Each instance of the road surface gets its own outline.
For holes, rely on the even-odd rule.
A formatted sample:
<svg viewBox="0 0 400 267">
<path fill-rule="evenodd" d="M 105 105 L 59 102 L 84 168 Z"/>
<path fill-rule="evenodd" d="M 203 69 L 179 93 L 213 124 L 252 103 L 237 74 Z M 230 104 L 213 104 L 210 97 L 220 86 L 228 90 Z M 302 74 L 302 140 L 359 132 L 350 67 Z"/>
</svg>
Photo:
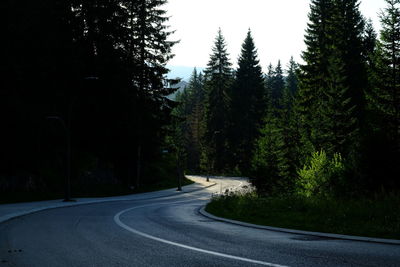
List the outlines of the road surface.
<svg viewBox="0 0 400 267">
<path fill-rule="evenodd" d="M 0 224 L 0 267 L 13 266 L 154 266 L 330 266 L 400 266 L 400 246 L 319 238 L 250 228 L 211 220 L 199 214 L 198 210 L 209 201 L 211 193 L 243 185 L 246 181 L 232 178 L 214 180 L 219 184 L 210 188 L 169 197 L 131 201 L 119 201 L 48 210 L 20 217 Z"/>
</svg>

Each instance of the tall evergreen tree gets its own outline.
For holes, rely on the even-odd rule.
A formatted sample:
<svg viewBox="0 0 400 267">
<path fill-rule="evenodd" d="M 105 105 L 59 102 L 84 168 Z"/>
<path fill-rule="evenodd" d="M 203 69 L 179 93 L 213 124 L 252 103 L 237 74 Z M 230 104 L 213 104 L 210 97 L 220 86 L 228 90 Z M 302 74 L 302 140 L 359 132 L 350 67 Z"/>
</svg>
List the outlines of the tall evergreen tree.
<svg viewBox="0 0 400 267">
<path fill-rule="evenodd" d="M 373 190 L 383 187 L 389 190 L 400 189 L 400 182 L 398 178 L 400 174 L 400 111 L 400 99 L 399 94 L 400 82 L 400 1 L 396 0 L 386 0 L 387 6 L 380 15 L 382 28 L 380 36 L 380 41 L 377 41 L 376 50 L 369 53 L 370 57 L 368 68 L 371 77 L 368 89 L 368 104 L 370 115 L 368 137 L 365 146 L 367 160 L 365 171 L 369 188 L 368 189 Z"/>
<path fill-rule="evenodd" d="M 348 86 L 348 90 L 347 95 L 350 99 L 351 106 L 354 106 L 354 115 L 358 121 L 356 123 L 359 128 L 364 121 L 365 97 L 364 93 L 367 81 L 365 66 L 365 61 L 363 57 L 364 53 L 364 37 L 365 21 L 360 11 L 359 4 L 360 6 L 359 0 L 334 0 L 333 15 L 331 19 L 330 26 L 328 33 L 332 45 L 330 48 L 333 52 L 331 56 L 335 54 L 340 56 L 343 63 L 345 84 Z M 341 52 L 339 53 L 335 53 L 335 49 Z"/>
<path fill-rule="evenodd" d="M 294 60 L 293 56 L 292 56 L 289 62 L 286 79 L 285 85 L 290 96 L 291 96 L 292 100 L 294 100 L 294 98 L 297 94 L 298 88 L 298 79 L 297 75 L 298 69 L 298 65 Z"/>
<path fill-rule="evenodd" d="M 297 121 L 292 106 L 294 99 L 292 92 L 297 93 L 297 84 L 296 63 L 291 60 L 285 83 L 280 61 L 275 69 L 270 65 L 267 77 L 267 87 L 268 95 L 272 96 L 274 91 L 276 92 L 270 103 L 268 110 L 264 119 L 264 126 L 262 127 L 260 135 L 256 142 L 252 162 L 252 172 L 253 182 L 257 187 L 258 191 L 263 194 L 268 193 L 276 193 L 291 192 L 297 175 L 298 161 L 299 138 Z"/>
<path fill-rule="evenodd" d="M 256 141 L 252 161 L 251 171 L 252 183 L 256 186 L 258 193 L 262 195 L 267 194 L 273 194 L 287 192 L 287 182 L 289 179 L 288 164 L 286 156 L 287 148 L 285 145 L 282 126 L 278 118 L 274 117 L 271 112 L 264 120 L 265 124 L 260 131 L 260 136 Z"/>
<path fill-rule="evenodd" d="M 364 51 L 363 55 L 364 55 L 368 70 L 368 74 L 371 74 L 370 68 L 374 65 L 374 57 L 376 52 L 377 46 L 377 34 L 373 26 L 372 20 L 370 19 L 366 22 L 365 26 L 363 38 L 363 43 Z"/>
<path fill-rule="evenodd" d="M 171 48 L 176 43 L 168 40 L 168 38 L 172 33 L 165 24 L 169 19 L 163 7 L 166 3 L 166 0 L 138 0 L 130 1 L 127 5 L 130 9 L 130 18 L 128 27 L 131 33 L 131 43 L 129 43 L 129 51 L 132 55 L 132 67 L 131 78 L 136 91 L 136 107 L 134 120 L 136 125 L 136 160 L 137 164 L 136 171 L 136 186 L 140 185 L 142 153 L 146 141 L 151 137 L 153 141 L 157 140 L 159 136 L 151 134 L 157 133 L 154 129 L 162 130 L 163 124 L 169 123 L 163 119 L 167 118 L 173 107 L 172 102 L 166 97 L 171 93 L 171 89 L 165 87 L 165 75 L 169 72 L 165 65 L 172 56 Z"/>
<path fill-rule="evenodd" d="M 283 108 L 280 113 L 281 119 L 280 119 L 282 131 L 283 141 L 285 145 L 285 149 L 281 155 L 285 158 L 280 160 L 283 163 L 281 169 L 286 171 L 286 176 L 288 189 L 292 188 L 297 172 L 299 166 L 300 148 L 300 138 L 298 114 L 294 108 L 294 104 L 298 91 L 298 66 L 292 57 L 289 61 L 286 78 L 282 104 Z"/>
<path fill-rule="evenodd" d="M 238 63 L 239 67 L 236 73 L 236 77 L 232 92 L 231 122 L 229 134 L 230 144 L 230 151 L 234 156 L 233 166 L 239 166 L 240 170 L 244 173 L 249 170 L 254 143 L 259 134 L 259 130 L 261 126 L 262 119 L 265 115 L 266 105 L 264 101 L 264 80 L 262 70 L 257 57 L 257 51 L 250 30 L 249 30 L 242 46 L 241 54 Z"/>
<path fill-rule="evenodd" d="M 265 91 L 264 96 L 268 111 L 267 113 L 272 111 L 275 112 L 275 116 L 279 116 L 279 111 L 281 111 L 283 107 L 284 97 L 286 88 L 285 82 L 285 78 L 283 72 L 282 66 L 280 60 L 279 61 L 275 68 L 272 64 L 269 65 L 267 74 L 265 78 Z"/>
<path fill-rule="evenodd" d="M 323 142 L 323 148 L 329 155 L 333 155 L 335 153 L 339 153 L 347 155 L 350 151 L 348 149 L 351 144 L 350 142 L 354 141 L 357 133 L 356 116 L 355 118 L 354 111 L 355 107 L 351 101 L 348 92 L 348 86 L 346 82 L 346 78 L 344 64 L 338 50 L 334 52 L 330 58 L 328 71 L 329 75 L 326 79 L 327 86 L 324 90 L 324 99 L 319 110 L 322 118 L 322 127 L 323 131 L 320 132 L 321 136 L 320 137 Z"/>
<path fill-rule="evenodd" d="M 370 104 L 372 104 L 368 100 L 373 90 L 377 83 L 377 44 L 378 46 L 377 34 L 373 26 L 371 18 L 366 23 L 363 39 L 364 47 L 364 51 L 363 55 L 366 66 L 366 71 L 368 79 L 366 90 L 365 90 L 367 102 L 367 109 L 369 110 L 373 109 Z"/>
<path fill-rule="evenodd" d="M 380 114 L 385 122 L 386 126 L 384 126 L 388 134 L 396 144 L 396 146 L 399 154 L 400 152 L 400 69 L 400 0 L 386 0 L 387 7 L 381 15 L 381 22 L 382 26 L 381 35 L 381 40 L 378 47 L 378 51 L 379 55 L 378 60 L 378 69 L 379 75 L 378 82 L 378 86 L 375 91 L 372 100 L 375 108 Z"/>
<path fill-rule="evenodd" d="M 231 85 L 233 80 L 232 75 L 231 63 L 227 52 L 225 40 L 220 29 L 219 29 L 206 70 L 205 71 L 205 89 L 207 94 L 206 115 L 206 122 L 207 128 L 205 136 L 208 149 L 207 157 L 209 162 L 216 171 L 223 171 L 226 163 L 226 151 L 228 119 L 230 98 L 229 98 Z"/>
<path fill-rule="evenodd" d="M 274 100 L 275 104 L 275 108 L 282 108 L 282 104 L 284 92 L 285 84 L 283 70 L 281 63 L 281 61 L 279 60 L 274 72 L 274 79 L 272 95 L 272 99 Z"/>
<path fill-rule="evenodd" d="M 186 122 L 188 125 L 189 140 L 186 147 L 188 160 L 187 161 L 187 169 L 192 172 L 199 173 L 200 169 L 201 154 L 204 146 L 203 142 L 204 134 L 204 107 L 205 95 L 203 85 L 203 77 L 202 72 L 198 73 L 195 67 L 189 82 L 189 83 L 185 89 L 189 92 L 189 96 L 187 100 L 187 104 L 189 108 L 185 114 L 186 118 Z"/>
<path fill-rule="evenodd" d="M 273 66 L 271 62 L 268 66 L 266 75 L 265 76 L 265 93 L 264 100 L 267 105 L 267 110 L 271 109 L 272 105 L 272 93 L 274 81 L 275 74 Z"/>
<path fill-rule="evenodd" d="M 366 85 L 365 64 L 363 56 L 363 39 L 364 21 L 359 10 L 359 4 L 357 0 L 352 1 L 336 0 L 329 1 L 319 0 L 312 3 L 306 38 L 307 50 L 302 54 L 306 64 L 301 67 L 300 78 L 300 89 L 297 109 L 301 114 L 303 142 L 308 151 L 324 149 L 327 144 L 326 137 L 332 133 L 328 125 L 337 122 L 327 122 L 334 119 L 323 115 L 328 107 L 334 109 L 328 112 L 334 114 L 344 112 L 343 119 L 348 118 L 354 128 L 347 128 L 349 132 L 344 134 L 346 138 L 346 145 L 339 147 L 340 151 L 347 154 L 357 147 L 355 133 L 363 120 L 364 100 L 364 90 Z M 328 104 L 331 98 L 340 99 L 347 103 L 349 110 L 335 110 L 340 106 Z M 332 91 L 332 83 L 337 87 L 340 83 L 341 88 Z M 332 57 L 340 57 L 339 60 Z M 342 77 L 336 77 L 339 73 Z M 337 93 L 338 95 L 331 95 Z"/>
<path fill-rule="evenodd" d="M 321 148 L 321 143 L 312 132 L 317 131 L 320 127 L 319 123 L 321 119 L 317 110 L 320 105 L 320 99 L 322 94 L 321 90 L 326 84 L 324 79 L 327 75 L 329 53 L 328 49 L 330 42 L 327 34 L 329 26 L 329 21 L 332 16 L 332 9 L 333 5 L 332 0 L 312 0 L 310 7 L 309 20 L 306 31 L 305 42 L 307 49 L 303 52 L 302 57 L 305 63 L 300 66 L 300 70 L 299 96 L 296 100 L 296 109 L 299 115 L 301 126 L 302 139 L 304 154 L 309 154 L 315 149 Z"/>
</svg>

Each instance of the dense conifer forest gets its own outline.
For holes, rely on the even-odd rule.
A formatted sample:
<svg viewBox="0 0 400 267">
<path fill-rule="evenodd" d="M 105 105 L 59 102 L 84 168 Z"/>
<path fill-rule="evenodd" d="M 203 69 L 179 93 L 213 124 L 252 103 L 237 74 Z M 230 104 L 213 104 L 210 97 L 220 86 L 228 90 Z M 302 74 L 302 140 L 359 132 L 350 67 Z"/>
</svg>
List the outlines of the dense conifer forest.
<svg viewBox="0 0 400 267">
<path fill-rule="evenodd" d="M 229 55 L 222 28 L 218 30 L 206 69 L 202 72 L 195 69 L 185 90 L 177 95 L 175 102 L 167 97 L 176 91 L 171 86 L 178 81 L 168 80 L 166 64 L 173 57 L 171 36 L 164 4 L 167 0 L 45 0 L 41 1 L 1 1 L 6 20 L 2 28 L 0 111 L 1 132 L 0 145 L 0 196 L 16 192 L 63 192 L 67 175 L 75 191 L 100 185 L 107 187 L 137 188 L 162 181 L 167 177 L 182 178 L 184 173 L 249 176 L 259 195 L 283 195 L 296 193 L 306 196 L 344 197 L 367 196 L 400 191 L 400 0 L 386 0 L 387 5 L 380 15 L 382 31 L 376 32 L 371 23 L 360 13 L 359 0 L 311 0 L 305 39 L 306 48 L 302 53 L 302 62 L 275 62 L 267 67 L 260 64 L 251 28 L 244 38 L 236 69 Z M 268 67 L 265 74 L 261 68 Z"/>
<path fill-rule="evenodd" d="M 400 189 L 400 119 L 399 114 L 400 42 L 400 0 L 387 0 L 387 6 L 380 15 L 382 30 L 376 33 L 371 22 L 360 13 L 358 0 L 311 0 L 309 20 L 305 35 L 306 50 L 301 54 L 303 61 L 300 65 L 292 59 L 285 67 L 280 61 L 269 65 L 267 73 L 262 73 L 255 44 L 250 30 L 244 39 L 237 69 L 233 69 L 222 32 L 218 31 L 207 68 L 202 74 L 194 71 L 187 89 L 177 97 L 181 106 L 174 111 L 185 120 L 178 125 L 178 130 L 186 134 L 182 140 L 186 155 L 187 171 L 229 175 L 241 175 L 250 177 L 260 195 L 276 195 L 297 193 L 308 196 L 347 197 L 395 192 Z"/>
<path fill-rule="evenodd" d="M 38 2 L 28 1 L 1 1 L 5 11 L 6 23 L 2 25 L 4 45 L 1 56 L 1 89 L 0 190 L 2 197 L 19 191 L 30 192 L 64 192 L 65 171 L 69 169 L 72 186 L 85 192 L 96 185 L 139 188 L 144 184 L 154 183 L 176 173 L 168 158 L 161 152 L 166 149 L 165 137 L 170 120 L 170 114 L 175 103 L 167 98 L 175 89 L 169 89 L 169 82 L 165 78 L 168 71 L 166 64 L 172 56 L 171 49 L 175 42 L 170 41 L 166 12 L 163 8 L 165 0 L 106 1 L 66 0 L 46 0 Z"/>
</svg>

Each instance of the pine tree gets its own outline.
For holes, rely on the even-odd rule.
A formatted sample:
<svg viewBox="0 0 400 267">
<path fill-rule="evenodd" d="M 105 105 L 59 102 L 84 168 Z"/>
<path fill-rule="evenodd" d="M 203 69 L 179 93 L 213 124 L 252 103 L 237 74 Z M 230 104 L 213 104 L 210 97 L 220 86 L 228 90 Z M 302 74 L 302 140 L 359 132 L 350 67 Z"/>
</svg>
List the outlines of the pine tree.
<svg viewBox="0 0 400 267">
<path fill-rule="evenodd" d="M 288 67 L 286 80 L 285 85 L 289 94 L 292 102 L 297 94 L 298 90 L 298 79 L 297 75 L 298 69 L 298 64 L 294 61 L 293 57 L 291 57 Z"/>
<path fill-rule="evenodd" d="M 257 55 L 257 51 L 250 30 L 249 30 L 243 44 L 238 64 L 239 66 L 236 72 L 236 77 L 232 92 L 231 122 L 229 134 L 230 151 L 234 156 L 233 166 L 239 166 L 240 170 L 244 173 L 249 170 L 252 152 L 255 140 L 258 136 L 262 121 L 265 114 L 266 106 L 264 99 L 264 79 Z"/>
<path fill-rule="evenodd" d="M 296 109 L 300 119 L 303 150 L 305 155 L 309 155 L 316 149 L 321 146 L 321 142 L 318 138 L 312 131 L 319 131 L 321 119 L 317 110 L 320 104 L 322 94 L 321 89 L 327 86 L 324 80 L 327 75 L 328 63 L 327 61 L 329 54 L 328 48 L 331 43 L 327 35 L 329 25 L 329 21 L 332 16 L 332 9 L 333 5 L 332 0 L 313 0 L 310 5 L 311 10 L 308 16 L 309 20 L 307 27 L 305 38 L 305 42 L 307 49 L 303 52 L 302 57 L 305 63 L 300 66 L 299 79 L 299 95 L 296 101 Z"/>
<path fill-rule="evenodd" d="M 348 86 L 346 82 L 346 78 L 344 64 L 341 59 L 340 52 L 336 50 L 336 53 L 333 53 L 329 60 L 329 67 L 328 71 L 329 75 L 326 80 L 327 82 L 327 86 L 324 91 L 324 100 L 319 110 L 322 116 L 322 128 L 325 130 L 321 132 L 320 138 L 323 142 L 325 151 L 330 155 L 337 153 L 348 155 L 349 151 L 348 148 L 352 145 L 348 142 L 354 142 L 358 129 L 356 123 L 357 121 L 354 112 L 355 106 L 352 104 L 351 99 L 348 94 Z"/>
<path fill-rule="evenodd" d="M 161 130 L 164 124 L 168 123 L 168 117 L 173 107 L 173 103 L 166 97 L 171 94 L 171 89 L 165 87 L 165 75 L 169 72 L 165 65 L 172 56 L 171 48 L 176 43 L 167 39 L 172 33 L 165 24 L 169 19 L 163 7 L 167 0 L 137 0 L 126 3 L 130 10 L 130 18 L 128 27 L 131 33 L 131 42 L 129 45 L 129 51 L 132 56 L 132 71 L 131 75 L 133 84 L 136 90 L 136 95 L 137 101 L 135 113 L 136 137 L 136 160 L 137 164 L 136 171 L 136 186 L 140 186 L 141 180 L 141 169 L 142 153 L 143 147 L 150 138 L 158 139 L 157 132 L 153 129 Z"/>
<path fill-rule="evenodd" d="M 400 68 L 400 0 L 385 0 L 388 6 L 381 15 L 381 25 L 382 23 L 381 40 L 378 46 L 378 53 L 379 53 L 377 65 L 379 75 L 377 88 L 373 91 L 372 102 L 375 109 L 380 115 L 384 125 L 385 130 L 394 142 L 396 144 L 398 153 L 400 153 Z"/>
<path fill-rule="evenodd" d="M 357 121 L 357 127 L 360 127 L 364 120 L 365 98 L 364 91 L 367 84 L 364 55 L 364 40 L 363 36 L 365 27 L 365 21 L 359 9 L 359 0 L 335 0 L 334 2 L 333 12 L 328 33 L 332 45 L 329 49 L 334 51 L 329 54 L 331 55 L 335 54 L 341 56 L 341 60 L 343 63 L 345 84 L 348 86 L 348 92 L 346 93 L 350 100 L 351 105 L 354 106 L 354 115 Z M 340 51 L 339 55 L 335 52 L 336 49 Z"/>
<path fill-rule="evenodd" d="M 364 110 L 364 91 L 366 84 L 365 62 L 363 56 L 363 39 L 364 21 L 360 13 L 358 1 L 333 0 L 329 1 L 319 0 L 312 3 L 310 18 L 307 31 L 306 40 L 307 50 L 302 54 L 306 64 L 301 66 L 300 77 L 300 89 L 297 104 L 297 110 L 300 114 L 302 125 L 302 139 L 307 151 L 324 149 L 330 142 L 326 143 L 328 135 L 332 134 L 329 126 L 338 122 L 328 122 L 334 118 L 322 115 L 327 112 L 333 114 L 344 112 L 343 119 L 349 119 L 353 126 L 349 127 L 345 143 L 348 147 L 341 147 L 340 150 L 349 153 L 358 147 L 354 134 L 363 122 Z M 339 108 L 339 106 L 328 104 L 331 98 L 342 99 L 350 110 L 333 110 L 327 111 L 326 108 Z M 341 88 L 332 89 L 332 83 L 337 87 L 340 83 Z M 338 59 L 332 59 L 335 55 Z"/>
<path fill-rule="evenodd" d="M 229 108 L 230 99 L 229 99 L 231 84 L 232 86 L 232 71 L 228 53 L 227 53 L 225 40 L 222 33 L 219 29 L 205 73 L 205 88 L 207 96 L 206 105 L 206 115 L 205 113 L 207 129 L 205 134 L 205 138 L 207 145 L 207 161 L 212 168 L 219 172 L 223 171 L 226 163 L 227 143 L 226 137 L 227 133 Z"/>
<path fill-rule="evenodd" d="M 363 55 L 366 66 L 366 71 L 368 79 L 367 87 L 365 91 L 367 102 L 367 108 L 369 112 L 374 107 L 371 107 L 371 102 L 368 100 L 371 96 L 374 87 L 376 87 L 378 75 L 377 66 L 377 34 L 374 29 L 372 22 L 372 20 L 368 20 L 365 27 L 363 39 L 363 43 L 364 51 Z"/>
<path fill-rule="evenodd" d="M 285 150 L 282 154 L 285 158 L 280 160 L 280 161 L 285 163 L 281 169 L 285 169 L 287 173 L 287 184 L 288 188 L 292 186 L 297 174 L 297 170 L 299 166 L 300 151 L 300 136 L 299 127 L 300 127 L 296 111 L 294 108 L 294 104 L 298 91 L 298 77 L 297 79 L 298 66 L 292 57 L 288 66 L 282 103 L 283 107 L 280 113 L 280 126 L 282 130 L 283 141 L 285 145 Z"/>
<path fill-rule="evenodd" d="M 365 144 L 366 155 L 365 172 L 367 189 L 374 191 L 382 187 L 388 190 L 395 190 L 400 188 L 400 182 L 398 178 L 400 175 L 400 115 L 400 96 L 399 98 L 400 77 L 400 1 L 396 0 L 386 0 L 387 6 L 380 15 L 382 29 L 380 35 L 380 40 L 377 42 L 375 51 L 371 50 L 368 68 L 371 77 L 367 97 L 370 117 L 368 133 Z"/>
<path fill-rule="evenodd" d="M 193 72 L 188 85 L 187 88 L 190 92 L 189 102 L 190 110 L 187 116 L 187 123 L 189 124 L 190 134 L 190 141 L 187 146 L 188 156 L 188 164 L 187 169 L 198 174 L 200 170 L 201 153 L 203 148 L 204 128 L 204 107 L 205 95 L 203 85 L 203 77 L 202 72 L 198 73 L 195 67 Z"/>
<path fill-rule="evenodd" d="M 271 98 L 272 108 L 278 110 L 282 109 L 283 107 L 283 98 L 285 87 L 285 83 L 284 79 L 282 66 L 280 60 L 279 60 L 277 65 L 273 73 L 274 73 L 272 81 L 271 90 Z"/>
<path fill-rule="evenodd" d="M 265 123 L 260 132 L 260 136 L 256 141 L 252 161 L 251 171 L 252 183 L 256 186 L 258 193 L 262 195 L 267 194 L 281 193 L 286 191 L 285 181 L 288 177 L 287 168 L 287 164 L 285 156 L 283 155 L 285 151 L 285 146 L 282 133 L 282 130 L 279 126 L 279 120 L 270 114 L 265 119 Z"/>
<path fill-rule="evenodd" d="M 366 84 L 365 63 L 363 56 L 364 49 L 363 44 L 364 20 L 360 14 L 358 0 L 352 1 L 337 0 L 333 1 L 332 16 L 329 22 L 326 34 L 330 40 L 327 74 L 325 78 L 325 87 L 320 89 L 323 93 L 321 97 L 321 104 L 319 108 L 319 114 L 321 114 L 321 128 L 314 134 L 319 136 L 322 144 L 320 148 L 330 152 L 330 156 L 334 153 L 341 153 L 346 157 L 356 150 L 359 145 L 359 128 L 363 120 L 365 104 L 364 101 L 364 92 Z"/>
<path fill-rule="evenodd" d="M 288 76 L 285 83 L 280 61 L 275 69 L 270 64 L 266 81 L 267 93 L 270 103 L 264 119 L 264 125 L 261 130 L 261 133 L 255 144 L 254 154 L 252 161 L 252 172 L 253 182 L 261 194 L 287 193 L 292 192 L 297 174 L 297 170 L 299 166 L 299 126 L 295 111 L 292 107 L 294 99 L 293 91 L 295 95 L 297 91 L 297 64 L 291 59 L 288 72 Z M 270 97 L 274 95 L 274 98 Z"/>
<path fill-rule="evenodd" d="M 376 65 L 374 63 L 377 46 L 377 34 L 373 26 L 372 20 L 370 19 L 366 22 L 363 37 L 363 43 L 364 51 L 363 55 L 364 55 L 368 70 L 368 74 L 371 74 L 371 68 L 375 68 L 372 66 Z"/>
<path fill-rule="evenodd" d="M 272 107 L 272 93 L 274 81 L 274 78 L 275 74 L 273 65 L 270 63 L 268 66 L 268 70 L 266 75 L 265 76 L 265 86 L 264 84 L 265 89 L 265 93 L 264 100 L 267 106 L 267 114 Z"/>
</svg>

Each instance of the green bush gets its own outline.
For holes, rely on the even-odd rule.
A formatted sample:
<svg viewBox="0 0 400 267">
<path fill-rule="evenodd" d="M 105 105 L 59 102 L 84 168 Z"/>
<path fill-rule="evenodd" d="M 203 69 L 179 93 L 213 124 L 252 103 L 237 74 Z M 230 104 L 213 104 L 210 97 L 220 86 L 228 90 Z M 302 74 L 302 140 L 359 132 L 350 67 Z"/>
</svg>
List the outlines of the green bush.
<svg viewBox="0 0 400 267">
<path fill-rule="evenodd" d="M 337 194 L 340 189 L 345 171 L 345 166 L 341 155 L 336 153 L 330 158 L 322 149 L 320 152 L 315 152 L 308 163 L 300 170 L 298 172 L 299 177 L 297 181 L 297 191 L 300 195 L 308 197 L 315 196 L 319 196 L 330 197 Z"/>
</svg>

